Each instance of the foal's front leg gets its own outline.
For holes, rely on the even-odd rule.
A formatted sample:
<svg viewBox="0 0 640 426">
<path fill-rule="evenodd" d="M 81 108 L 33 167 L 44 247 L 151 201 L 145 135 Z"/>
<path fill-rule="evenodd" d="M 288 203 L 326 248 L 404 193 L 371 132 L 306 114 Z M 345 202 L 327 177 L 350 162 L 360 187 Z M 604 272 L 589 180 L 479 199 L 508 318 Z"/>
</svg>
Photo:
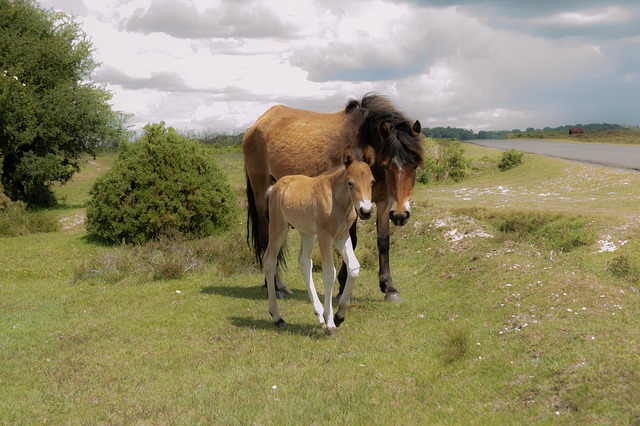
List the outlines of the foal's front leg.
<svg viewBox="0 0 640 426">
<path fill-rule="evenodd" d="M 360 266 L 359 262 L 355 256 L 353 246 L 349 237 L 345 239 L 343 238 L 336 241 L 336 247 L 339 251 L 346 266 L 347 272 L 348 272 L 344 289 L 338 301 L 339 307 L 334 318 L 336 326 L 339 326 L 345 319 L 351 299 L 352 290 L 360 271 Z"/>
<path fill-rule="evenodd" d="M 322 327 L 326 327 L 323 315 L 323 306 L 319 299 L 312 277 L 312 252 L 315 240 L 315 235 L 300 233 L 301 239 L 301 246 L 298 260 L 304 280 L 306 284 L 310 299 L 313 306 L 314 313 Z"/>
<path fill-rule="evenodd" d="M 327 330 L 330 335 L 334 335 L 337 331 L 336 324 L 335 326 L 332 304 L 332 292 L 333 284 L 336 278 L 336 272 L 333 261 L 332 250 L 332 239 L 325 236 L 318 235 L 318 243 L 320 251 L 322 263 L 322 271 L 324 288 L 325 292 L 324 296 L 325 300 L 324 305 L 324 313 L 323 313 L 327 328 Z"/>
</svg>

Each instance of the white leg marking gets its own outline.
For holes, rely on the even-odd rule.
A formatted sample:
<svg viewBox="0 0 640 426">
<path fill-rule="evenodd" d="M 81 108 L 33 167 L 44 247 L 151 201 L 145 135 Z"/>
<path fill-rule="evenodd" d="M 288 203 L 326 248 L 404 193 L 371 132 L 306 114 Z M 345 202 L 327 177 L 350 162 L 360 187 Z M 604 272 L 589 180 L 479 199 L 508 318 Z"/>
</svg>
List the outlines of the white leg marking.
<svg viewBox="0 0 640 426">
<path fill-rule="evenodd" d="M 322 271 L 324 287 L 324 313 L 323 313 L 327 328 L 330 332 L 335 331 L 336 327 L 334 321 L 332 303 L 332 292 L 333 284 L 336 278 L 336 271 L 333 263 L 332 248 L 332 241 L 327 238 L 322 238 L 319 234 L 318 239 L 322 262 Z"/>
<path fill-rule="evenodd" d="M 307 286 L 309 297 L 313 306 L 313 310 L 320 324 L 324 325 L 325 321 L 323 315 L 323 306 L 319 299 L 312 277 L 312 252 L 315 240 L 315 235 L 311 234 L 306 234 L 300 233 L 301 239 L 301 246 L 298 260 L 304 280 Z"/>
<path fill-rule="evenodd" d="M 339 301 L 339 307 L 336 315 L 343 319 L 346 317 L 348 306 L 350 302 L 352 290 L 360 271 L 360 265 L 355 255 L 350 237 L 345 240 L 336 240 L 336 246 L 340 253 L 347 267 L 348 274 L 343 293 Z"/>
</svg>

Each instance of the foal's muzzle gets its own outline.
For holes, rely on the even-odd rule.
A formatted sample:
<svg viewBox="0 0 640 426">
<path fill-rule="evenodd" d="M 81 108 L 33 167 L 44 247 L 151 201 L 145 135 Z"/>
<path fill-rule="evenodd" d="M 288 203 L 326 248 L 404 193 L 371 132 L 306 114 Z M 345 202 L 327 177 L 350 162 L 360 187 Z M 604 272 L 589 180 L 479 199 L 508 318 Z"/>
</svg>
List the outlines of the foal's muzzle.
<svg viewBox="0 0 640 426">
<path fill-rule="evenodd" d="M 360 219 L 365 220 L 369 219 L 371 217 L 372 213 L 372 209 L 367 209 L 360 207 L 362 208 L 357 209 L 357 212 Z"/>
<path fill-rule="evenodd" d="M 408 222 L 410 215 L 410 211 L 398 212 L 392 210 L 389 212 L 389 216 L 391 220 L 395 226 L 403 226 Z"/>
</svg>

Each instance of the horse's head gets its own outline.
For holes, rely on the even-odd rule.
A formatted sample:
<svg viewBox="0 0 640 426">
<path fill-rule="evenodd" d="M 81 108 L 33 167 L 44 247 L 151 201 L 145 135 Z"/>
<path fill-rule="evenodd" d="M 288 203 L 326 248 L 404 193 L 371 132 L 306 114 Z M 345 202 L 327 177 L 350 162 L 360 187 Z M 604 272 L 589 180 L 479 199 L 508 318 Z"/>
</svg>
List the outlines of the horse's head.
<svg viewBox="0 0 640 426">
<path fill-rule="evenodd" d="M 407 222 L 411 213 L 410 203 L 416 179 L 416 168 L 422 164 L 423 152 L 420 137 L 421 125 L 417 120 L 413 125 L 391 126 L 385 122 L 380 123 L 379 129 L 382 142 L 378 162 L 384 170 L 390 220 L 397 226 L 404 226 Z"/>
<path fill-rule="evenodd" d="M 344 156 L 344 163 L 346 171 L 346 178 L 351 200 L 354 206 L 356 212 L 359 218 L 365 220 L 370 218 L 372 214 L 372 187 L 375 181 L 368 160 L 360 161 L 354 158 L 347 149 Z"/>
</svg>

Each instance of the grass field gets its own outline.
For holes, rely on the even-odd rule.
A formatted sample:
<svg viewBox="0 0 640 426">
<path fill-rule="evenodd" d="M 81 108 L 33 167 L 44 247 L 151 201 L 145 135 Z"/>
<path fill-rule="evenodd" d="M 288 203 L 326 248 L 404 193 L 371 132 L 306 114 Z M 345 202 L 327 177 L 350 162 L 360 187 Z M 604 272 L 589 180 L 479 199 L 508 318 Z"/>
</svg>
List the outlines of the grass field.
<svg viewBox="0 0 640 426">
<path fill-rule="evenodd" d="M 416 186 L 412 221 L 404 228 L 393 228 L 391 258 L 394 281 L 404 297 L 402 304 L 385 303 L 378 287 L 374 224 L 361 222 L 357 255 L 363 265 L 347 320 L 333 339 L 318 328 L 293 256 L 284 278 L 296 293 L 280 303 L 288 328 L 278 332 L 270 320 L 261 276 L 245 243 L 245 217 L 239 217 L 223 235 L 199 241 L 166 241 L 142 247 L 103 247 L 88 240 L 82 221 L 88 190 L 93 180 L 111 165 L 114 154 L 88 161 L 73 182 L 57 189 L 65 206 L 49 212 L 62 224 L 57 232 L 0 239 L 0 424 L 548 424 L 638 424 L 640 420 L 640 189 L 640 174 L 524 154 L 524 164 L 505 173 L 496 169 L 500 151 L 465 145 L 467 155 L 474 160 L 477 176 L 460 183 Z M 244 177 L 240 152 L 228 151 L 215 154 L 243 203 Z M 169 274 L 158 265 L 169 265 L 182 273 Z M 291 247 L 297 247 L 297 236 L 291 232 Z"/>
</svg>

